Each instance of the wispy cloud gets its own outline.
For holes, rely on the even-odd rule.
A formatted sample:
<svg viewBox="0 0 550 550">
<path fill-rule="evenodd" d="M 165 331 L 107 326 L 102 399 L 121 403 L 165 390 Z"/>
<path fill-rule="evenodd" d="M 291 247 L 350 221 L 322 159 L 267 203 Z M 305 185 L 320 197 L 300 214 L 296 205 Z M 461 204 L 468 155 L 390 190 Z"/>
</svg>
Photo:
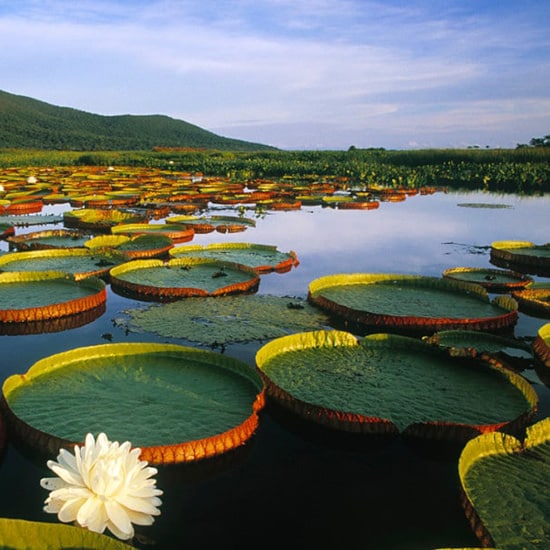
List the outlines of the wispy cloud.
<svg viewBox="0 0 550 550">
<path fill-rule="evenodd" d="M 483 10 L 472 0 L 441 3 L 428 0 L 379 2 L 366 0 L 264 0 L 176 1 L 72 0 L 23 0 L 0 8 L 0 46 L 3 52 L 3 90 L 101 114 L 167 114 L 232 137 L 264 142 L 286 148 L 344 148 L 353 143 L 357 146 L 407 147 L 411 141 L 435 146 L 451 146 L 476 142 L 481 138 L 495 146 L 511 146 L 547 132 L 550 125 L 550 109 L 546 96 L 550 82 L 548 42 L 544 17 L 549 9 L 529 0 L 519 10 L 506 0 Z"/>
</svg>

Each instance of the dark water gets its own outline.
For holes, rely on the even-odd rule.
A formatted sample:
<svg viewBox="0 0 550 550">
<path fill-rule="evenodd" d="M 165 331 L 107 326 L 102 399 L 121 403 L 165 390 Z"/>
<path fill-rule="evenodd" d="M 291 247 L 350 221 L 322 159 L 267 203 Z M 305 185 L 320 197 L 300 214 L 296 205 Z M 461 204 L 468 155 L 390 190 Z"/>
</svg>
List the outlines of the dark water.
<svg viewBox="0 0 550 550">
<path fill-rule="evenodd" d="M 164 490 L 162 512 L 152 527 L 138 527 L 137 547 L 185 549 L 280 547 L 420 550 L 479 546 L 460 505 L 457 463 L 461 448 L 457 445 L 414 444 L 398 438 L 391 440 L 359 439 L 306 425 L 270 403 L 261 414 L 259 430 L 247 445 L 235 452 L 202 464 L 160 467 L 157 486 Z M 261 276 L 259 293 L 306 297 L 309 281 L 326 274 L 357 272 L 401 273 L 437 276 L 450 267 L 490 267 L 490 243 L 499 240 L 527 240 L 540 245 L 549 241 L 550 197 L 522 198 L 516 196 L 479 193 L 438 193 L 426 196 L 413 196 L 400 203 L 382 203 L 377 210 L 357 211 L 305 206 L 299 211 L 271 212 L 255 220 L 257 225 L 243 233 L 195 235 L 192 244 L 233 241 L 276 245 L 280 251 L 295 250 L 301 264 L 286 274 L 273 273 Z M 109 291 L 106 312 L 93 322 L 71 330 L 27 336 L 0 336 L 0 372 L 3 380 L 12 373 L 23 373 L 38 359 L 79 346 L 114 342 L 156 340 L 152 335 L 128 333 L 112 325 L 112 320 L 122 311 L 139 303 Z M 0 467 L 0 516 L 54 522 L 57 518 L 41 511 L 46 494 L 39 484 L 40 478 L 52 474 L 45 466 L 45 460 L 8 442 Z M 521 314 L 514 335 L 529 340 L 550 320 Z M 537 420 L 550 415 L 550 392 L 532 370 L 524 372 L 541 398 Z M 255 353 L 263 343 L 228 345 L 224 352 L 254 365 Z M 215 214 L 236 215 L 234 210 L 219 210 Z M 16 230 L 18 234 L 42 228 L 30 227 Z M 7 251 L 7 244 L 0 242 L 0 250 Z"/>
</svg>

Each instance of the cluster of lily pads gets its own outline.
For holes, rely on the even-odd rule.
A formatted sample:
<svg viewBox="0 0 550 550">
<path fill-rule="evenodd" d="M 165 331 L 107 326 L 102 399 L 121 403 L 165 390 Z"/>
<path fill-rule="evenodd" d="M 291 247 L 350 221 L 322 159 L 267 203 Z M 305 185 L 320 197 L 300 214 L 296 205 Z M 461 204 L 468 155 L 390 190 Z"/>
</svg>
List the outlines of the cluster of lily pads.
<svg viewBox="0 0 550 550">
<path fill-rule="evenodd" d="M 245 242 L 187 245 L 197 232 L 243 232 L 256 223 L 242 214 L 249 208 L 293 209 L 308 203 L 370 209 L 380 200 L 405 200 L 407 191 L 375 189 L 362 193 L 338 186 L 337 180 L 295 183 L 259 180 L 240 184 L 201 175 L 140 169 L 66 169 L 41 172 L 37 178 L 22 181 L 17 168 L 3 173 L 0 197 L 0 237 L 8 241 L 11 251 L 0 256 L 0 330 L 8 334 L 60 330 L 94 320 L 104 312 L 108 284 L 114 292 L 155 304 L 127 311 L 114 323 L 129 330 L 214 346 L 260 341 L 254 367 L 220 353 L 175 344 L 125 343 L 78 348 L 37 361 L 26 374 L 9 376 L 2 386 L 1 416 L 15 436 L 50 455 L 83 442 L 85 433 L 104 433 L 121 442 L 130 437 L 142 460 L 155 465 L 203 460 L 238 448 L 254 435 L 267 398 L 304 420 L 330 429 L 358 434 L 459 441 L 465 445 L 459 466 L 465 510 L 482 543 L 500 548 L 518 548 L 537 540 L 550 541 L 550 533 L 535 523 L 519 528 L 517 518 L 503 522 L 497 496 L 484 488 L 483 478 L 496 467 L 515 472 L 517 499 L 532 491 L 535 477 L 548 476 L 550 421 L 534 423 L 539 397 L 521 373 L 523 361 L 538 365 L 542 381 L 550 365 L 550 333 L 544 326 L 531 348 L 509 336 L 518 320 L 518 304 L 548 313 L 548 287 L 535 284 L 528 273 L 545 273 L 550 245 L 493 243 L 494 257 L 506 262 L 506 269 L 453 268 L 436 277 L 372 273 L 334 274 L 310 281 L 306 300 L 256 294 L 261 276 L 272 271 L 284 273 L 299 266 L 297 253 Z M 37 204 L 70 203 L 72 209 L 58 218 L 40 216 Z M 193 215 L 213 203 L 236 206 L 237 216 Z M 531 518 L 548 517 L 548 496 L 530 497 Z M 16 227 L 63 222 L 64 229 L 16 234 Z M 131 533 L 130 527 L 111 524 L 111 532 Z"/>
</svg>

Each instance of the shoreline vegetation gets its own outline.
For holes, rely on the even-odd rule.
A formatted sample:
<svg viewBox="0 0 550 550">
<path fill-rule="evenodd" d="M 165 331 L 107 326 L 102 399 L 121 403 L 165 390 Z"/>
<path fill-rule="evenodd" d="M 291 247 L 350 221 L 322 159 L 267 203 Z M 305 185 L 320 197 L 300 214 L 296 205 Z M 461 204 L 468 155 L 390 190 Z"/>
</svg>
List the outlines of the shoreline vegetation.
<svg viewBox="0 0 550 550">
<path fill-rule="evenodd" d="M 381 148 L 358 149 L 352 146 L 346 151 L 284 151 L 280 150 L 260 151 L 233 151 L 184 147 L 155 147 L 151 150 L 111 151 L 85 151 L 0 148 L 0 168 L 28 167 L 31 172 L 33 168 L 68 166 L 116 166 L 149 167 L 168 171 L 198 173 L 239 181 L 263 178 L 317 180 L 327 177 L 339 178 L 355 186 L 377 186 L 412 189 L 428 186 L 532 195 L 550 192 L 550 147 L 521 147 L 514 149 L 446 149 L 388 150 Z"/>
</svg>

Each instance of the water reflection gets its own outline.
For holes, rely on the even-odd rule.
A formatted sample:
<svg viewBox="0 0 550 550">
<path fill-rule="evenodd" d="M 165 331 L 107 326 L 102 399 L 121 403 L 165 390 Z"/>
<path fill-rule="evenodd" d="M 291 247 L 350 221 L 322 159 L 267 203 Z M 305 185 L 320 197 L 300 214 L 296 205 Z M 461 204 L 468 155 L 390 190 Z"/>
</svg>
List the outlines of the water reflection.
<svg viewBox="0 0 550 550">
<path fill-rule="evenodd" d="M 321 548 L 428 549 L 442 547 L 474 547 L 478 545 L 460 506 L 456 462 L 460 450 L 449 449 L 439 454 L 414 447 L 401 440 L 370 447 L 340 444 L 323 431 L 306 437 L 301 428 L 269 408 L 262 413 L 258 432 L 241 459 L 198 475 L 183 465 L 160 474 L 165 494 L 162 514 L 153 527 L 141 529 L 143 548 L 247 548 L 265 543 Z M 269 212 L 256 218 L 256 226 L 235 234 L 215 232 L 195 235 L 192 244 L 220 242 L 246 242 L 275 245 L 282 252 L 295 251 L 301 264 L 286 273 L 262 274 L 259 293 L 306 297 L 309 281 L 324 275 L 356 272 L 405 273 L 438 276 L 451 267 L 490 267 L 490 243 L 499 240 L 525 240 L 540 244 L 548 242 L 550 197 L 518 197 L 510 195 L 448 192 L 414 196 L 397 203 L 382 202 L 375 210 L 339 210 L 331 207 L 303 206 L 301 210 Z M 109 291 L 106 313 L 86 325 L 48 334 L 0 336 L 2 380 L 11 374 L 24 372 L 40 358 L 79 346 L 112 342 L 154 340 L 152 335 L 122 332 L 112 321 L 126 309 L 145 305 Z M 0 469 L 0 516 L 52 522 L 53 518 L 41 511 L 45 493 L 39 486 L 39 479 L 50 472 L 45 467 L 8 444 Z M 520 314 L 514 335 L 530 341 L 548 320 Z M 550 391 L 532 370 L 525 372 L 540 397 L 539 418 L 550 416 Z M 253 364 L 258 345 L 227 345 L 225 352 Z M 215 215 L 235 215 L 235 210 L 218 208 Z M 17 234 L 51 227 L 16 228 Z M 7 243 L 0 241 L 0 251 L 7 251 Z M 245 217 L 255 217 L 255 212 L 246 210 Z M 45 214 L 63 207 L 57 206 L 46 209 Z"/>
</svg>

